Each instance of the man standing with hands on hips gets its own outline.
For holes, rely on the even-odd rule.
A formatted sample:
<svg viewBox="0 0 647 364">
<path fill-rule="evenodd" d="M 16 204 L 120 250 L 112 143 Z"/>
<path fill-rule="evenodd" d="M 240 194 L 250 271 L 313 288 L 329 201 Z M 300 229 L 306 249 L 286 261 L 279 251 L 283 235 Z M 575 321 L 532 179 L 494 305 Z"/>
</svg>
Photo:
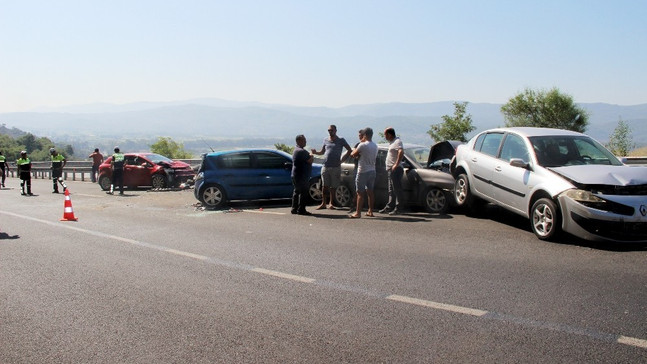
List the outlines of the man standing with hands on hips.
<svg viewBox="0 0 647 364">
<path fill-rule="evenodd" d="M 396 136 L 394 128 L 390 127 L 385 129 L 384 134 L 385 138 L 389 143 L 388 153 L 385 161 L 388 179 L 388 188 L 389 200 L 385 207 L 378 212 L 383 213 L 389 213 L 389 215 L 396 215 L 402 213 L 403 209 L 404 197 L 402 185 L 403 169 L 401 164 L 404 152 L 403 148 L 403 144 L 400 138 Z"/>
</svg>

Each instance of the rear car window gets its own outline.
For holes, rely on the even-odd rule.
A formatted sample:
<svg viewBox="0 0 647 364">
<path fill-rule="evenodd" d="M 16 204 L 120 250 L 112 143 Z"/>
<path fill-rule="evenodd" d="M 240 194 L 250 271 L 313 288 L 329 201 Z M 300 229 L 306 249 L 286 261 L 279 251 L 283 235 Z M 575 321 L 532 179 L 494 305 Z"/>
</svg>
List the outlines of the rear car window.
<svg viewBox="0 0 647 364">
<path fill-rule="evenodd" d="M 504 133 L 489 133 L 485 135 L 480 151 L 485 154 L 495 157 L 498 155 L 499 147 L 503 138 Z"/>
<path fill-rule="evenodd" d="M 247 169 L 251 168 L 251 157 L 250 153 L 232 153 L 219 156 L 217 163 L 218 168 L 225 169 Z"/>
</svg>

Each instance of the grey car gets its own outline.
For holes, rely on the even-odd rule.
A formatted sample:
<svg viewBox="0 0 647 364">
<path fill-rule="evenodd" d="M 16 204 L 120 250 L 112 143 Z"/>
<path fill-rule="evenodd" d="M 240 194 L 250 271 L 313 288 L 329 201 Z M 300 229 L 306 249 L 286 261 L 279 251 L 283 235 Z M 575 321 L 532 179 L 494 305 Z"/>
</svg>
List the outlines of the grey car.
<svg viewBox="0 0 647 364">
<path fill-rule="evenodd" d="M 403 162 L 404 172 L 402 183 L 405 196 L 406 204 L 423 207 L 427 211 L 431 213 L 445 213 L 451 205 L 454 180 L 448 169 L 449 164 L 454 153 L 454 144 L 439 143 L 431 148 L 417 145 L 409 145 L 405 143 Z M 387 176 L 385 162 L 389 145 L 379 145 L 376 167 L 377 173 L 375 187 L 376 208 L 380 210 L 388 201 Z M 356 164 L 351 163 L 341 163 L 342 177 L 341 185 L 337 188 L 335 196 L 336 201 L 339 206 L 350 206 L 353 200 Z"/>
<path fill-rule="evenodd" d="M 647 167 L 631 167 L 625 165 L 599 143 L 587 135 L 571 131 L 545 128 L 499 128 L 485 131 L 475 136 L 466 144 L 458 147 L 450 169 L 456 180 L 454 194 L 456 205 L 476 209 L 484 202 L 490 202 L 530 219 L 532 231 L 540 240 L 554 239 L 561 231 L 589 240 L 623 242 L 647 242 Z"/>
</svg>

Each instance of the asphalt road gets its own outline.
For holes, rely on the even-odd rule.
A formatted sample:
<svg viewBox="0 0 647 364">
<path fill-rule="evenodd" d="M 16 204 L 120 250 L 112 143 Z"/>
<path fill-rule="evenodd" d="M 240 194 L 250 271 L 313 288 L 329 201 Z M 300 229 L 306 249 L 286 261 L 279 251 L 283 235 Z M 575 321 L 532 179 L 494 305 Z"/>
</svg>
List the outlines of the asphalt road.
<svg viewBox="0 0 647 364">
<path fill-rule="evenodd" d="M 473 218 L 459 214 L 437 215 L 415 212 L 396 217 L 348 219 L 345 211 L 315 211 L 312 217 L 291 215 L 286 203 L 234 204 L 229 211 L 213 211 L 197 208 L 192 191 L 148 192 L 144 190 L 127 191 L 125 196 L 109 196 L 89 182 L 68 182 L 75 221 L 62 221 L 65 196 L 52 194 L 49 180 L 34 180 L 35 197 L 20 197 L 17 179 L 7 179 L 8 188 L 0 190 L 0 363 L 246 363 L 257 362 L 534 363 L 647 363 L 647 248 L 592 244 L 567 237 L 556 244 L 537 241 L 524 220 L 493 207 L 484 218 Z"/>
</svg>

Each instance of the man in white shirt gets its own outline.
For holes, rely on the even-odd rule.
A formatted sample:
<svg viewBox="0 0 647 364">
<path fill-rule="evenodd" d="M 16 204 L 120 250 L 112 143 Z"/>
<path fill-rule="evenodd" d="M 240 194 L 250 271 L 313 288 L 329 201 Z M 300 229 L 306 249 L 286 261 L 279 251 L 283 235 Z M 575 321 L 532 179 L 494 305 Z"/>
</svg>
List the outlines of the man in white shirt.
<svg viewBox="0 0 647 364">
<path fill-rule="evenodd" d="M 358 131 L 362 142 L 351 152 L 351 157 L 358 158 L 358 164 L 356 181 L 357 201 L 356 210 L 354 214 L 349 215 L 350 218 L 360 218 L 364 200 L 364 194 L 368 196 L 368 208 L 366 216 L 373 217 L 374 197 L 374 187 L 376 176 L 376 171 L 375 167 L 378 150 L 378 146 L 372 140 L 373 130 L 368 127 Z"/>
<path fill-rule="evenodd" d="M 401 164 L 404 155 L 403 144 L 400 138 L 396 136 L 394 128 L 390 127 L 385 129 L 384 134 L 385 138 L 390 144 L 388 150 L 387 157 L 385 162 L 388 179 L 388 189 L 389 199 L 384 208 L 379 211 L 381 213 L 389 213 L 389 215 L 396 215 L 402 213 L 404 206 L 404 195 L 402 186 L 403 168 Z"/>
</svg>

